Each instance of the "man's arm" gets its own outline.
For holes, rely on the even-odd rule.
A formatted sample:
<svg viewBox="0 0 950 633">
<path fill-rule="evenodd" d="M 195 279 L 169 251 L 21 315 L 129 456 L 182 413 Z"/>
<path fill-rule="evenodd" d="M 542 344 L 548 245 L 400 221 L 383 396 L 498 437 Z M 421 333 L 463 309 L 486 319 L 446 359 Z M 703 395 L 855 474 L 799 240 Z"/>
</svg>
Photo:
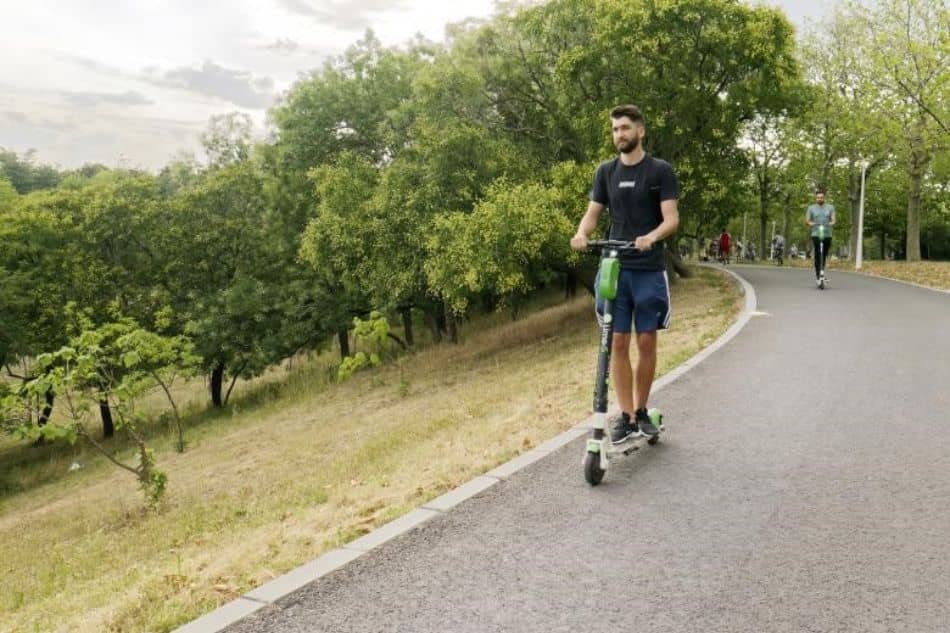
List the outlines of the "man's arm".
<svg viewBox="0 0 950 633">
<path fill-rule="evenodd" d="M 589 235 L 596 229 L 599 219 L 601 213 L 605 207 L 601 202 L 590 201 L 587 209 L 578 227 L 576 234 L 571 240 L 571 247 L 577 250 L 582 250 L 586 249 Z"/>
<path fill-rule="evenodd" d="M 635 243 L 636 247 L 641 250 L 649 250 L 657 242 L 675 233 L 679 225 L 678 204 L 678 198 L 680 194 L 679 184 L 674 171 L 668 164 L 662 163 L 663 167 L 660 173 L 660 207 L 662 222 L 654 229 L 647 234 L 636 238 Z"/>
<path fill-rule="evenodd" d="M 834 207 L 832 205 L 831 209 L 829 222 L 829 226 L 833 226 L 836 222 L 836 215 Z"/>
<path fill-rule="evenodd" d="M 663 220 L 654 230 L 647 234 L 636 238 L 635 245 L 639 250 L 649 250 L 658 241 L 662 240 L 675 233 L 679 226 L 678 205 L 678 200 L 674 198 L 673 199 L 665 200 L 660 203 L 660 208 Z"/>
<path fill-rule="evenodd" d="M 810 211 L 810 207 L 806 209 L 805 218 L 805 222 L 807 226 L 811 227 L 815 226 L 815 222 L 812 221 Z"/>
</svg>

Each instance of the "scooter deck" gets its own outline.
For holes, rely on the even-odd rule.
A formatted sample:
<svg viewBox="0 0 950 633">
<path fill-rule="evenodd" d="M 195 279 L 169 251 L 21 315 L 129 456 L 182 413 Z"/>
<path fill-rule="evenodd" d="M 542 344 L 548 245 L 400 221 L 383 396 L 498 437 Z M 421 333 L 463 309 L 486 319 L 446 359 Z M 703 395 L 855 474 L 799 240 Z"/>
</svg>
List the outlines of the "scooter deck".
<svg viewBox="0 0 950 633">
<path fill-rule="evenodd" d="M 647 444 L 650 438 L 642 435 L 638 435 L 635 437 L 630 437 L 620 444 L 616 444 L 609 443 L 607 453 L 609 457 L 620 455 L 629 455 Z M 663 430 L 661 426 L 659 435 L 662 436 Z"/>
</svg>

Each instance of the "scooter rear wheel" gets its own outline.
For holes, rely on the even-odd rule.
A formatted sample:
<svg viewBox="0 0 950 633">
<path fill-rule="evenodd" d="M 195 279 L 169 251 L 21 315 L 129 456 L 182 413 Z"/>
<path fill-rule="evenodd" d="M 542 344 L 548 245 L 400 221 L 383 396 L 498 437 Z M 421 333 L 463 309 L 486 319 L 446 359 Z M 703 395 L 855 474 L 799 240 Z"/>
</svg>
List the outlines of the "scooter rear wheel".
<svg viewBox="0 0 950 633">
<path fill-rule="evenodd" d="M 584 473 L 585 479 L 589 485 L 594 486 L 598 485 L 602 481 L 605 474 L 604 470 L 600 468 L 600 454 L 587 451 L 584 462 Z"/>
</svg>

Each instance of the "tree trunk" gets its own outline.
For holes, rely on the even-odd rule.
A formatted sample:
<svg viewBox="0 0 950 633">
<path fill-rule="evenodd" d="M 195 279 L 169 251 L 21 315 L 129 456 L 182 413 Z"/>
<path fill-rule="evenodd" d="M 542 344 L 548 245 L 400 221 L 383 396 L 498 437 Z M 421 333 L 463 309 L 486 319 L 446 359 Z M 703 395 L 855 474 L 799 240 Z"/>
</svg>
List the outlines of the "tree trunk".
<svg viewBox="0 0 950 633">
<path fill-rule="evenodd" d="M 909 191 L 907 213 L 906 236 L 906 261 L 920 261 L 921 257 L 920 248 L 920 215 L 922 183 L 924 173 L 929 158 L 919 144 L 919 139 L 915 139 L 915 147 L 911 152 L 909 171 Z"/>
<path fill-rule="evenodd" d="M 350 343 L 349 345 L 348 329 L 344 328 L 338 329 L 338 344 L 339 342 L 341 360 L 348 358 L 351 354 Z"/>
<path fill-rule="evenodd" d="M 387 338 L 394 341 L 399 345 L 402 350 L 407 350 L 408 346 L 406 342 L 397 335 L 391 332 L 387 332 Z"/>
<path fill-rule="evenodd" d="M 789 245 L 791 238 L 789 233 L 791 221 L 791 191 L 786 190 L 782 199 L 783 211 L 783 231 L 782 235 L 784 236 L 786 243 L 786 250 Z"/>
<path fill-rule="evenodd" d="M 768 197 L 767 192 L 763 189 L 760 193 L 760 249 L 761 257 L 766 258 L 766 253 L 771 253 L 768 248 L 769 244 L 767 240 L 768 222 Z"/>
<path fill-rule="evenodd" d="M 457 318 L 451 308 L 446 307 L 444 314 L 447 333 L 451 343 L 456 344 L 459 342 L 459 330 Z"/>
<path fill-rule="evenodd" d="M 225 368 L 224 364 L 220 362 L 213 367 L 210 379 L 210 388 L 213 408 L 223 408 L 222 390 L 222 386 Z"/>
<path fill-rule="evenodd" d="M 45 394 L 45 405 L 38 419 L 37 426 L 45 426 L 50 419 L 53 408 L 54 398 L 54 393 L 52 389 L 48 389 Z"/>
<path fill-rule="evenodd" d="M 565 274 L 565 300 L 576 297 L 578 284 L 578 280 L 575 271 L 571 270 Z"/>
<path fill-rule="evenodd" d="M 228 389 L 224 397 L 223 403 L 225 406 L 229 403 L 230 396 L 235 385 L 237 380 L 246 367 L 248 361 L 245 361 L 238 370 L 234 372 L 233 376 Z"/>
<path fill-rule="evenodd" d="M 592 257 L 582 259 L 578 265 L 574 273 L 577 280 L 588 292 L 591 296 L 595 295 L 594 283 L 599 265 L 599 260 Z"/>
<path fill-rule="evenodd" d="M 113 437 L 115 429 L 109 403 L 105 398 L 99 399 L 99 406 L 103 429 L 103 437 L 108 438 Z"/>
<path fill-rule="evenodd" d="M 407 345 L 410 347 L 414 346 L 414 336 L 413 332 L 411 308 L 409 307 L 404 307 L 399 310 L 401 315 L 404 332 L 404 337 Z"/>
<path fill-rule="evenodd" d="M 439 344 L 442 342 L 442 331 L 439 325 L 437 316 L 433 308 L 428 308 L 424 310 L 425 320 L 429 327 L 433 344 Z"/>
<path fill-rule="evenodd" d="M 680 277 L 685 278 L 691 277 L 693 273 L 683 261 L 679 254 L 678 249 L 674 248 L 665 249 L 665 259 L 667 275 L 670 284 L 673 285 L 677 283 Z"/>
<path fill-rule="evenodd" d="M 439 329 L 442 333 L 448 334 L 448 329 L 446 319 L 446 314 L 447 310 L 442 302 L 439 302 L 438 306 L 439 306 L 438 312 L 436 314 L 436 318 Z"/>
<path fill-rule="evenodd" d="M 882 261 L 886 259 L 886 229 L 882 226 L 881 230 L 880 241 L 880 257 Z"/>
</svg>

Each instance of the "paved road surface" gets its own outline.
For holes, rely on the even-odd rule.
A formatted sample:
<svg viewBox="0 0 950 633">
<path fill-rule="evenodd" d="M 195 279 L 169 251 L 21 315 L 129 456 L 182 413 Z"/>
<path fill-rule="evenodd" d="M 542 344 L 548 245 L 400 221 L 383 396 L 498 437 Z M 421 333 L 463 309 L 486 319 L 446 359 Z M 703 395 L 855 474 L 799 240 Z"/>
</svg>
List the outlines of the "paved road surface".
<svg viewBox="0 0 950 633">
<path fill-rule="evenodd" d="M 668 432 L 661 444 L 616 464 L 600 487 L 590 489 L 581 476 L 582 443 L 578 441 L 464 504 L 232 626 L 229 632 L 544 632 L 616 631 L 657 632 L 947 632 L 950 622 L 950 297 L 891 282 L 838 273 L 825 293 L 814 289 L 810 270 L 738 268 L 756 288 L 760 312 L 727 346 L 658 394 L 654 403 L 666 411 Z"/>
</svg>

